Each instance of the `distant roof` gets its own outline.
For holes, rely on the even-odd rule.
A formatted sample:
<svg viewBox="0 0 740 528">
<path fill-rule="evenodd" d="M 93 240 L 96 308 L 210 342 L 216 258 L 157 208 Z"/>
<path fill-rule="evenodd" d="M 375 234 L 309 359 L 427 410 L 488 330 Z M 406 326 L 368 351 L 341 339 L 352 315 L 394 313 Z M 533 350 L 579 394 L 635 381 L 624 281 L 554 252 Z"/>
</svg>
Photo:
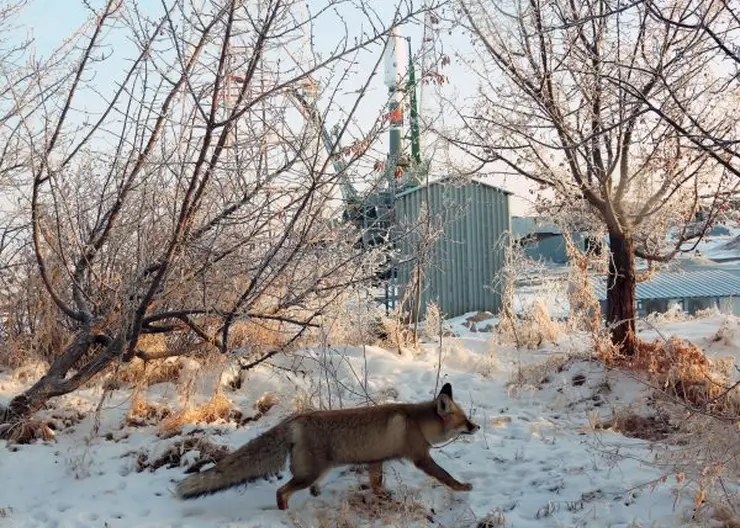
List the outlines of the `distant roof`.
<svg viewBox="0 0 740 528">
<path fill-rule="evenodd" d="M 511 220 L 512 232 L 516 237 L 522 237 L 534 234 L 548 234 L 557 235 L 562 234 L 562 229 L 556 224 L 546 217 L 534 216 L 512 216 Z M 588 233 L 590 229 L 586 224 L 580 226 L 576 225 L 571 227 L 573 233 Z"/>
<path fill-rule="evenodd" d="M 451 187 L 461 187 L 467 184 L 472 183 L 483 185 L 496 190 L 504 194 L 513 195 L 513 193 L 477 178 L 472 178 L 465 180 L 461 179 L 457 179 L 453 176 L 446 176 L 429 182 L 428 186 L 437 185 L 447 185 Z M 418 191 L 426 187 L 427 184 L 422 184 L 412 188 L 401 192 L 396 195 L 396 198 L 404 196 Z"/>
<path fill-rule="evenodd" d="M 636 293 L 636 300 L 661 299 L 676 299 L 706 297 L 740 297 L 740 277 L 728 272 L 719 270 L 702 270 L 700 271 L 670 272 L 658 272 L 655 276 L 648 280 L 637 284 Z M 606 279 L 597 278 L 592 281 L 597 298 L 602 301 L 606 299 Z"/>
<path fill-rule="evenodd" d="M 511 225 L 512 233 L 516 236 L 524 236 L 536 233 L 562 234 L 559 226 L 543 218 L 531 216 L 521 217 L 523 216 L 512 216 L 511 221 Z"/>
</svg>

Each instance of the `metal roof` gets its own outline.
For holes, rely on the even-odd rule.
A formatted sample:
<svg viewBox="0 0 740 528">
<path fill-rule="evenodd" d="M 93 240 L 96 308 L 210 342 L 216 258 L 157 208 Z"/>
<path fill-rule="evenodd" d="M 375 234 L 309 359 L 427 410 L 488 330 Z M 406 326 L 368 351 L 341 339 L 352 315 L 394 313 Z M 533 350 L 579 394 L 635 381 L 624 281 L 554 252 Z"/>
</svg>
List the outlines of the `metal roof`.
<svg viewBox="0 0 740 528">
<path fill-rule="evenodd" d="M 715 298 L 740 296 L 740 277 L 728 272 L 719 270 L 704 270 L 700 271 L 670 272 L 660 272 L 650 279 L 637 284 L 636 293 L 636 300 L 661 299 L 674 299 L 708 297 L 715 297 Z M 602 301 L 606 300 L 606 279 L 599 278 L 592 281 L 597 298 Z"/>
<path fill-rule="evenodd" d="M 481 185 L 495 190 L 506 195 L 513 195 L 513 193 L 484 180 L 476 177 L 473 177 L 469 179 L 463 179 L 453 176 L 446 176 L 434 180 L 430 180 L 428 184 L 424 183 L 401 192 L 396 195 L 397 198 L 420 191 L 426 187 L 440 185 L 452 187 L 462 187 L 471 183 Z"/>
<path fill-rule="evenodd" d="M 515 216 L 511 216 L 511 223 L 512 233 L 516 236 L 524 236 L 532 234 L 561 234 L 561 230 L 560 227 L 553 223 L 537 217 L 527 216 L 529 217 Z"/>
</svg>

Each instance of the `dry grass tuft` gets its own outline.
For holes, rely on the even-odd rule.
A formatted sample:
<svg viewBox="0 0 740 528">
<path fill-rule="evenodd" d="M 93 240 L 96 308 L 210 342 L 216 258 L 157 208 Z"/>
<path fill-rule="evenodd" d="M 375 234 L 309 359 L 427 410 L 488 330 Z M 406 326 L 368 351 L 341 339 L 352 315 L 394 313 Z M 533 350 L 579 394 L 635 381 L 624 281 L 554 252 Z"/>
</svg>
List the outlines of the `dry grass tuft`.
<svg viewBox="0 0 740 528">
<path fill-rule="evenodd" d="M 172 412 L 167 406 L 153 403 L 147 401 L 144 392 L 140 390 L 135 390 L 132 395 L 131 406 L 125 421 L 127 425 L 135 427 L 143 427 L 152 425 L 168 417 Z"/>
<path fill-rule="evenodd" d="M 197 437 L 189 437 L 175 442 L 163 453 L 151 461 L 147 453 L 141 453 L 137 456 L 136 467 L 136 472 L 142 472 L 146 470 L 153 472 L 162 467 L 166 467 L 170 469 L 180 467 L 186 454 L 195 451 L 198 455 L 194 462 L 184 473 L 192 473 L 199 470 L 199 468 L 210 463 L 216 463 L 229 454 L 229 449 L 225 446 L 216 444 L 208 440 L 202 436 Z"/>
<path fill-rule="evenodd" d="M 670 423 L 669 419 L 665 416 L 641 416 L 630 412 L 628 413 L 617 413 L 612 420 L 600 422 L 593 427 L 598 430 L 611 430 L 627 437 L 653 441 L 664 440 L 678 429 Z"/>
<path fill-rule="evenodd" d="M 138 339 L 136 345 L 137 349 L 147 354 L 158 355 L 165 354 L 168 349 L 167 335 L 163 333 L 159 333 L 157 334 L 141 334 Z"/>
<path fill-rule="evenodd" d="M 104 383 L 104 387 L 113 390 L 121 388 L 125 386 L 140 385 L 147 387 L 165 382 L 178 383 L 183 369 L 183 363 L 181 358 L 170 358 L 146 361 L 139 358 L 134 358 L 128 363 L 121 363 L 113 365 L 110 369 Z"/>
<path fill-rule="evenodd" d="M 566 291 L 570 309 L 568 323 L 572 330 L 581 330 L 594 331 L 601 325 L 601 307 L 594 290 L 589 270 L 599 263 L 594 261 L 594 256 L 587 253 L 583 253 L 573 241 L 571 235 L 565 234 L 566 249 L 570 260 Z"/>
<path fill-rule="evenodd" d="M 398 315 L 391 314 L 390 316 L 382 316 L 378 318 L 376 327 L 374 333 L 378 340 L 377 344 L 385 348 L 396 350 L 399 354 L 405 349 L 413 347 L 414 343 L 414 337 L 412 329 L 408 327 Z"/>
<path fill-rule="evenodd" d="M 507 525 L 507 521 L 506 517 L 503 512 L 497 508 L 490 512 L 480 519 L 476 525 L 476 528 L 502 528 Z"/>
<path fill-rule="evenodd" d="M 511 379 L 507 382 L 507 388 L 511 389 L 534 388 L 539 389 L 545 384 L 550 382 L 552 373 L 560 373 L 564 371 L 574 362 L 581 358 L 573 355 L 553 355 L 548 357 L 545 361 L 529 365 L 519 365 L 516 371 L 512 373 Z"/>
<path fill-rule="evenodd" d="M 29 268 L 24 265 L 19 269 L 19 275 L 15 276 L 17 294 L 3 297 L 3 337 L 0 341 L 0 364 L 12 368 L 21 367 L 30 362 L 45 362 L 49 364 L 55 360 L 63 344 L 69 341 L 72 336 L 64 324 L 60 324 L 58 308 L 48 294 L 39 273 L 34 270 L 35 266 L 28 262 Z M 50 263 L 49 271 L 52 275 L 60 270 Z"/>
<path fill-rule="evenodd" d="M 740 493 L 730 484 L 740 481 L 740 428 L 737 424 L 740 416 L 720 418 L 687 410 L 686 406 L 667 401 L 661 406 L 679 428 L 670 438 L 671 443 L 681 447 L 663 452 L 659 462 L 670 467 L 682 484 L 683 488 L 695 497 L 697 504 L 712 505 L 716 508 L 738 511 L 740 503 Z"/>
<path fill-rule="evenodd" d="M 265 393 L 255 402 L 254 407 L 260 414 L 265 414 L 272 408 L 279 403 L 278 397 L 271 393 Z"/>
<path fill-rule="evenodd" d="M 422 328 L 424 336 L 429 339 L 437 339 L 444 330 L 444 322 L 442 314 L 437 303 L 427 303 L 425 319 L 422 325 Z"/>
<path fill-rule="evenodd" d="M 653 328 L 662 325 L 690 320 L 693 318 L 689 313 L 684 311 L 679 305 L 675 304 L 668 308 L 668 310 L 664 312 L 651 312 L 644 319 L 648 326 Z"/>
<path fill-rule="evenodd" d="M 263 349 L 283 348 L 294 334 L 293 332 L 286 328 L 286 323 L 278 321 L 250 319 L 246 321 L 239 321 L 234 323 L 229 331 L 229 342 L 233 348 L 245 348 L 258 350 Z"/>
<path fill-rule="evenodd" d="M 632 357 L 621 355 L 612 347 L 597 347 L 597 352 L 606 365 L 630 371 L 644 378 L 654 386 L 658 387 L 668 395 L 717 416 L 727 415 L 736 416 L 740 415 L 740 391 L 737 386 L 730 388 L 731 374 L 726 361 L 711 361 L 698 346 L 673 335 L 668 341 L 656 340 L 652 342 L 639 341 L 637 354 Z"/>
<path fill-rule="evenodd" d="M 324 311 L 320 320 L 320 328 L 315 333 L 319 334 L 318 342 L 323 340 L 328 343 L 355 346 L 359 346 L 376 343 L 381 337 L 386 337 L 381 328 L 379 321 L 385 314 L 385 310 L 375 305 L 374 299 L 369 299 L 365 293 L 355 291 L 346 293 L 342 295 Z"/>
<path fill-rule="evenodd" d="M 291 402 L 291 405 L 294 413 L 300 413 L 316 409 L 316 405 L 314 403 L 314 396 L 306 391 L 299 389 L 296 393 Z"/>
<path fill-rule="evenodd" d="M 46 442 L 55 441 L 56 437 L 55 433 L 49 422 L 34 418 L 0 425 L 0 439 L 7 440 L 9 446 L 16 444 L 29 444 L 39 440 Z"/>
<path fill-rule="evenodd" d="M 722 505 L 716 505 L 713 510 L 713 518 L 722 524 L 718 525 L 722 528 L 740 528 L 740 516 L 732 508 Z"/>
<path fill-rule="evenodd" d="M 28 384 L 35 382 L 43 376 L 48 370 L 50 364 L 45 361 L 38 360 L 34 361 L 28 361 L 14 369 L 12 373 L 12 378 L 19 383 Z"/>
<path fill-rule="evenodd" d="M 504 343 L 513 343 L 519 348 L 536 349 L 546 342 L 556 343 L 561 336 L 561 327 L 559 323 L 552 320 L 543 300 L 537 299 L 534 303 L 531 311 L 520 317 L 503 317 L 496 328 L 500 340 Z"/>
<path fill-rule="evenodd" d="M 208 401 L 199 406 L 183 409 L 164 418 L 161 422 L 158 428 L 158 435 L 165 437 L 170 437 L 179 434 L 185 425 L 204 424 L 212 424 L 220 421 L 223 422 L 235 421 L 240 422 L 243 417 L 240 411 L 236 409 L 233 403 L 220 392 L 216 392 Z"/>
<path fill-rule="evenodd" d="M 718 343 L 724 346 L 736 346 L 736 340 L 740 334 L 739 329 L 738 319 L 727 317 L 723 319 L 722 323 L 717 331 L 709 340 L 713 343 Z"/>
<path fill-rule="evenodd" d="M 388 499 L 382 499 L 366 491 L 352 490 L 346 492 L 339 515 L 339 519 L 355 519 L 365 521 L 358 524 L 379 522 L 383 525 L 390 526 L 408 526 L 435 522 L 432 514 L 416 496 L 404 496 L 402 500 Z"/>
<path fill-rule="evenodd" d="M 357 525 L 351 515 L 351 509 L 347 503 L 342 503 L 339 509 L 316 509 L 315 514 L 316 518 L 314 523 L 310 524 L 311 528 L 356 528 Z M 294 518 L 292 518 L 294 524 L 299 528 L 308 528 L 308 526 Z"/>
<path fill-rule="evenodd" d="M 675 473 L 684 495 L 692 495 L 697 506 L 710 502 L 734 508 L 740 503 L 740 497 L 729 489 L 727 483 L 736 482 L 740 475 L 740 429 L 736 426 L 740 418 L 740 389 L 737 382 L 733 382 L 733 362 L 724 358 L 711 360 L 698 346 L 674 336 L 666 340 L 649 342 L 638 342 L 638 352 L 632 357 L 625 357 L 613 346 L 605 341 L 596 341 L 596 354 L 608 365 L 631 373 L 651 386 L 656 397 L 653 404 L 658 412 L 658 418 L 646 418 L 627 415 L 614 419 L 613 428 L 627 435 L 654 440 L 665 439 L 678 448 L 663 451 L 657 460 Z M 714 337 L 718 340 L 731 339 L 730 330 L 720 329 Z M 728 521 L 723 526 L 733 526 Z"/>
<path fill-rule="evenodd" d="M 494 335 L 487 340 L 488 349 L 487 354 L 483 357 L 479 367 L 478 372 L 485 377 L 487 377 L 501 370 L 502 366 L 498 351 L 498 343 Z"/>
</svg>

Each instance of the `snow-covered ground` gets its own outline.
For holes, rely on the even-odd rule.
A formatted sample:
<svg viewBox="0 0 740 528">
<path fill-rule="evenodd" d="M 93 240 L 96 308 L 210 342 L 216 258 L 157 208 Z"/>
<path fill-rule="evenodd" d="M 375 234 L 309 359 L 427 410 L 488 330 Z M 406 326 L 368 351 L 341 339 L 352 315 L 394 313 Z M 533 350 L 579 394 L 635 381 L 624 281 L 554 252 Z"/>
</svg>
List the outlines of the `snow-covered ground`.
<svg viewBox="0 0 740 528">
<path fill-rule="evenodd" d="M 572 336 L 537 350 L 521 351 L 490 344 L 490 334 L 468 332 L 461 317 L 450 322 L 461 338 L 444 337 L 438 373 L 439 343 L 427 343 L 423 351 L 398 353 L 375 347 L 304 351 L 299 357 L 249 371 L 240 389 L 224 392 L 246 415 L 254 413 L 253 404 L 263 393 L 275 394 L 279 403 L 257 420 L 240 427 L 230 423 L 189 427 L 184 434 L 205 435 L 213 442 L 235 448 L 274 425 L 301 401 L 347 406 L 362 401 L 367 393 L 377 401 L 420 401 L 433 397 L 436 382 L 451 382 L 455 398 L 482 427 L 478 433 L 433 450 L 433 457 L 457 479 L 473 483 L 472 492 L 451 492 L 407 463 L 386 463 L 386 484 L 396 502 L 378 503 L 363 486 L 368 476 L 339 467 L 324 479 L 322 496 L 314 498 L 306 490 L 293 496 L 288 512 L 277 511 L 274 498 L 278 482 L 261 482 L 182 503 L 171 492 L 197 453 L 189 452 L 176 467 L 137 471 L 137 462 L 152 461 L 183 437 L 160 438 L 154 425 L 137 428 L 123 424 L 132 399 L 128 389 L 115 390 L 102 404 L 98 423 L 94 410 L 100 403 L 102 388 L 90 388 L 58 400 L 47 414 L 70 415 L 82 411 L 84 419 L 58 432 L 55 442 L 7 447 L 0 442 L 0 527 L 178 527 L 365 526 L 370 525 L 464 527 L 502 526 L 521 527 L 665 527 L 686 525 L 694 506 L 692 494 L 651 464 L 653 453 L 648 443 L 607 430 L 596 432 L 589 425 L 596 414 L 607 419 L 613 410 L 628 404 L 639 407 L 646 394 L 637 382 L 582 359 L 560 368 L 542 369 L 542 379 L 532 385 L 511 383 L 519 370 L 568 353 L 587 352 L 584 340 Z M 718 316 L 704 320 L 672 323 L 667 329 L 706 347 L 725 319 Z M 4 371 L 0 376 L 0 405 L 30 383 Z M 162 382 L 149 388 L 148 401 L 176 402 L 178 387 Z M 712 344 L 711 352 L 722 356 L 736 349 L 733 318 L 726 332 L 727 339 Z M 201 377 L 197 388 L 202 400 L 208 397 L 214 375 Z M 488 514 L 490 519 L 506 519 L 505 524 L 479 523 Z"/>
<path fill-rule="evenodd" d="M 740 228 L 731 225 L 727 227 L 729 234 L 722 236 L 708 236 L 703 238 L 698 244 L 694 241 L 690 241 L 682 245 L 683 250 L 690 250 L 697 251 L 703 255 L 712 259 L 723 260 L 730 259 L 735 260 L 740 259 L 740 248 L 735 244 L 731 244 L 736 237 L 740 236 Z"/>
</svg>

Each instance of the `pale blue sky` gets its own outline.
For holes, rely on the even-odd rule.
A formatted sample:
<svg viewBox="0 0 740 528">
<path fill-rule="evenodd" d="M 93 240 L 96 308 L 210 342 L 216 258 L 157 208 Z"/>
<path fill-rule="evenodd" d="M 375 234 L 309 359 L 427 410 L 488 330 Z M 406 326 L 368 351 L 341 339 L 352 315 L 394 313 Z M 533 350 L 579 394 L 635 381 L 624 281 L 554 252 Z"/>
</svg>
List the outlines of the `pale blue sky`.
<svg viewBox="0 0 740 528">
<path fill-rule="evenodd" d="M 22 30 L 34 39 L 37 52 L 43 56 L 56 47 L 88 18 L 89 12 L 81 0 L 31 0 L 19 20 L 23 25 Z M 320 51 L 328 52 L 345 33 L 336 15 L 327 14 L 319 18 L 313 31 L 314 46 Z M 463 67 L 454 61 L 442 72 L 448 76 L 450 83 L 441 89 L 444 96 L 458 100 L 473 94 L 476 89 Z M 383 83 L 382 67 L 373 80 L 360 114 L 366 116 L 366 124 L 360 119 L 360 126 L 369 126 L 387 100 L 387 90 Z M 120 78 L 125 62 L 125 41 L 110 50 L 113 54 L 96 78 L 96 82 L 104 91 L 113 89 L 116 79 Z M 358 56 L 354 74 L 348 80 L 344 92 L 359 88 L 366 79 L 382 51 L 380 43 Z M 358 34 L 368 26 L 367 19 L 359 15 L 348 2 L 341 13 L 351 32 Z M 396 0 L 379 0 L 371 3 L 382 20 L 386 24 L 392 19 Z M 403 35 L 411 38 L 414 52 L 418 52 L 422 37 L 422 24 L 405 24 L 401 30 Z M 440 43 L 452 57 L 454 50 L 470 46 L 459 36 L 450 36 L 444 33 Z M 492 183 L 502 186 L 526 198 L 525 183 L 493 177 Z M 162 12 L 162 3 L 157 0 L 140 0 L 141 4 L 154 15 Z M 430 105 L 430 114 L 434 112 L 434 92 L 426 87 L 423 97 L 425 106 Z M 520 214 L 527 206 L 524 200 L 515 199 L 512 204 L 514 214 Z M 325 1 L 308 0 L 308 10 L 314 10 L 319 5 L 324 5 Z M 91 0 L 90 4 L 97 8 L 103 4 L 103 0 Z M 348 103 L 355 98 L 350 94 L 346 96 Z"/>
</svg>

